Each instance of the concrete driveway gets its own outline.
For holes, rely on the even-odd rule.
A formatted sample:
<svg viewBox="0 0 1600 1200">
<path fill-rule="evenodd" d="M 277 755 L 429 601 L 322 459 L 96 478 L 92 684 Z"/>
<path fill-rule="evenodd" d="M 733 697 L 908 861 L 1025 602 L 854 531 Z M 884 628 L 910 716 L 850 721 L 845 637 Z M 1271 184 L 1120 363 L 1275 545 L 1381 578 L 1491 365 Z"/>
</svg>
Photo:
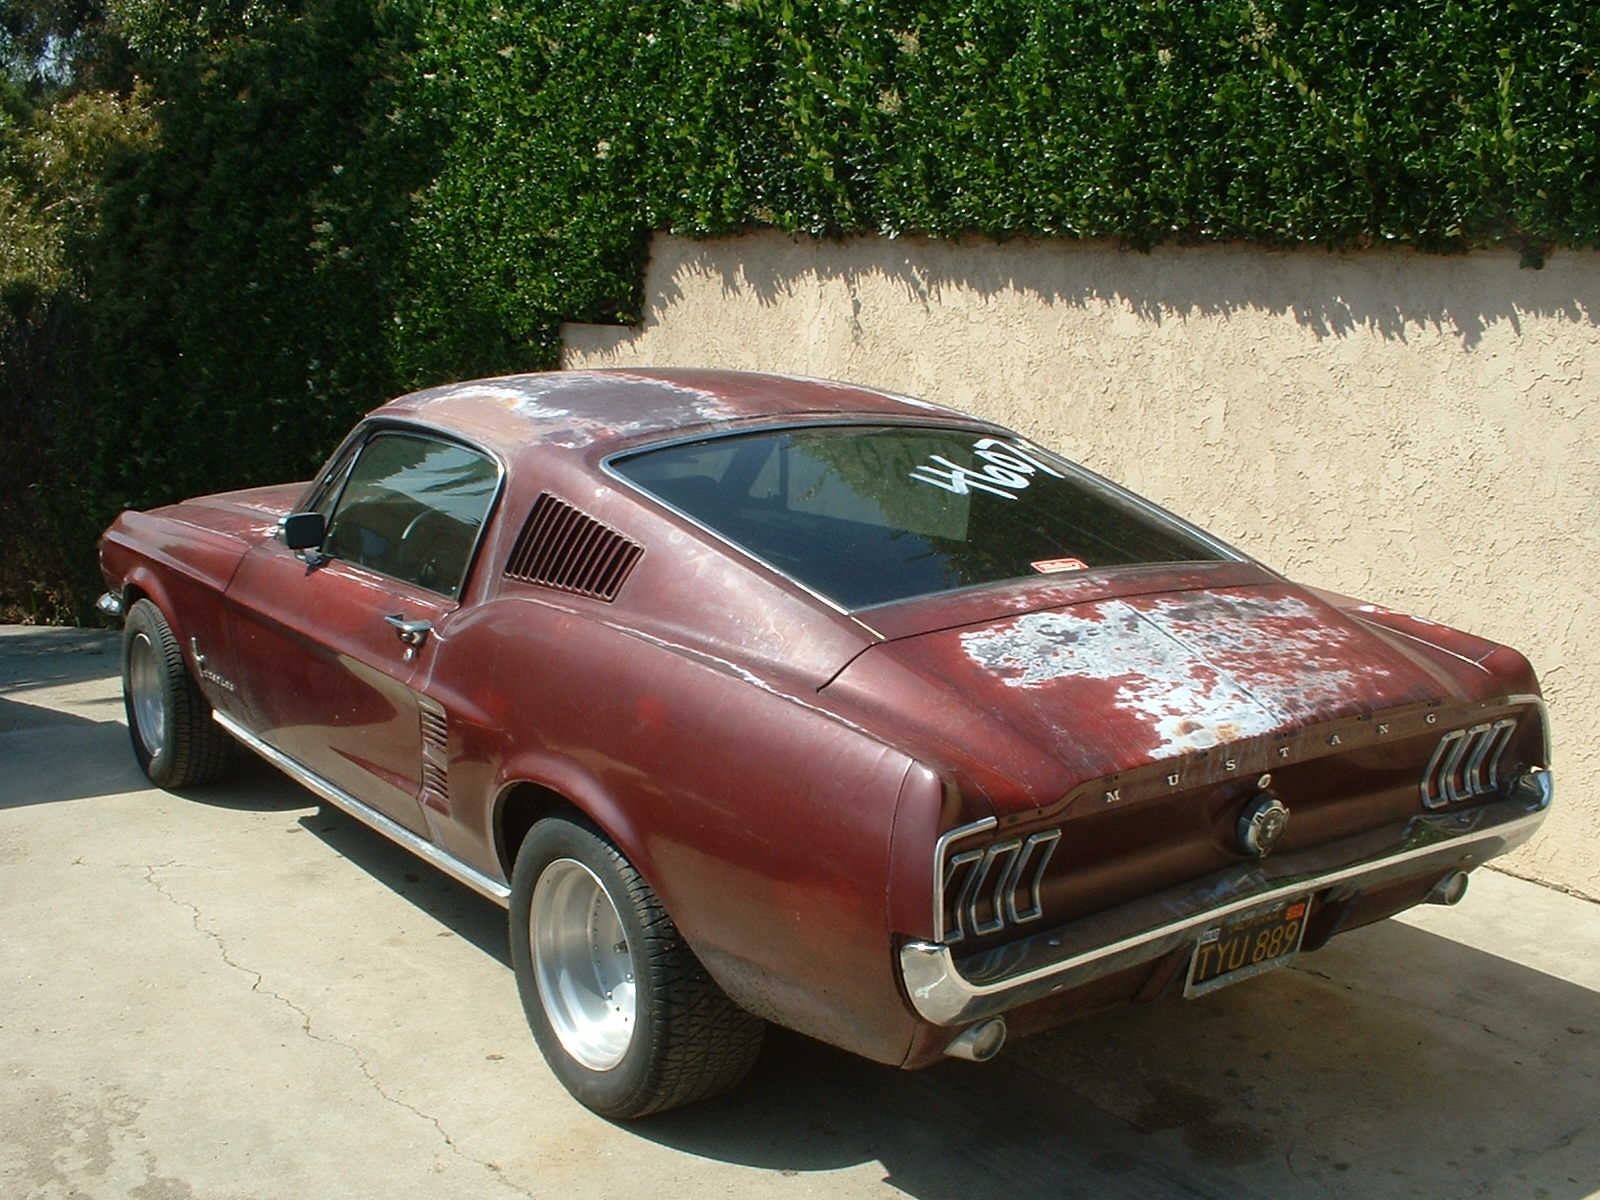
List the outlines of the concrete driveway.
<svg viewBox="0 0 1600 1200">
<path fill-rule="evenodd" d="M 182 796 L 149 789 L 128 748 L 118 689 L 116 638 L 105 633 L 0 627 L 0 1197 L 186 1198 L 911 1197 L 920 1200 L 1055 1197 L 1534 1197 L 1563 1200 L 1600 1196 L 1600 907 L 1505 876 L 1480 871 L 1465 902 L 1353 932 L 1295 966 L 1204 998 L 1118 1012 L 1012 1045 L 990 1065 L 953 1062 L 913 1075 L 871 1065 L 792 1035 L 774 1035 L 752 1079 L 726 1098 L 631 1125 L 610 1125 L 574 1104 L 547 1073 L 525 1028 L 507 962 L 503 913 L 256 762 L 242 760 L 228 783 Z"/>
</svg>

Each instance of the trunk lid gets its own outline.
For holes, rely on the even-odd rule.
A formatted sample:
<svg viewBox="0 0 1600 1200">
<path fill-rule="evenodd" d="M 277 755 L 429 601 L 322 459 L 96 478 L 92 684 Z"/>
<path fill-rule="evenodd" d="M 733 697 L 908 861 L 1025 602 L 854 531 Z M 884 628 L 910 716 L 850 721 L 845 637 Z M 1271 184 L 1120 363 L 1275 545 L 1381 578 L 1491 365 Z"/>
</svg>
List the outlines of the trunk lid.
<svg viewBox="0 0 1600 1200">
<path fill-rule="evenodd" d="M 1406 707 L 1481 698 L 1496 690 L 1492 676 L 1470 662 L 1451 662 L 1327 603 L 1307 590 L 1274 578 L 1245 584 L 1100 594 L 1067 604 L 976 619 L 921 631 L 897 613 L 898 634 L 860 655 L 829 687 L 880 707 L 896 704 L 941 745 L 950 764 L 978 781 L 999 812 L 1043 807 L 1084 783 L 1242 743 L 1262 746 L 1287 734 Z"/>
</svg>

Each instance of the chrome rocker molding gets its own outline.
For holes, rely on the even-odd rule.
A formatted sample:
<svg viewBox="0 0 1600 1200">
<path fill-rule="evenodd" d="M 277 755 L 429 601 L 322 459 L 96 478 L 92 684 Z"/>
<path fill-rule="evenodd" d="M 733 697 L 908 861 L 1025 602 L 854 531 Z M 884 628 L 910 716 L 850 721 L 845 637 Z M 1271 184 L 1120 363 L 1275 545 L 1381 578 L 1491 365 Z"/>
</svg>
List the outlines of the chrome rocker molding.
<svg viewBox="0 0 1600 1200">
<path fill-rule="evenodd" d="M 1335 888 L 1340 900 L 1361 889 L 1420 875 L 1468 870 L 1526 841 L 1542 820 L 1554 794 L 1551 774 L 1543 770 L 1523 776 L 1514 796 L 1460 812 L 1422 815 L 1398 825 L 1278 859 L 1243 864 L 1196 882 L 957 960 L 950 946 L 914 939 L 900 950 L 901 973 L 912 1005 L 925 1020 L 947 1027 L 985 1018 L 1163 956 L 1193 941 L 1206 925 L 1236 913 Z"/>
<path fill-rule="evenodd" d="M 347 792 L 312 772 L 293 759 L 263 741 L 224 713 L 213 711 L 213 718 L 236 739 L 311 791 L 425 860 L 440 870 L 503 906 L 508 905 L 510 892 L 507 886 L 494 880 L 443 851 L 438 847 L 368 806 Z"/>
</svg>

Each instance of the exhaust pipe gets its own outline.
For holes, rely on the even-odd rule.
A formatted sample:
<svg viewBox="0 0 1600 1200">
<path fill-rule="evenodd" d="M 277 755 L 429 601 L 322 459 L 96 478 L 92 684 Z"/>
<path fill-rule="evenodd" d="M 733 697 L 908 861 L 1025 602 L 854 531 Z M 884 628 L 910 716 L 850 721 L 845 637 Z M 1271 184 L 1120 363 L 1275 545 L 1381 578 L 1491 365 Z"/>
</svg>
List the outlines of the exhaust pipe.
<svg viewBox="0 0 1600 1200">
<path fill-rule="evenodd" d="M 1006 1027 L 1003 1018 L 995 1017 L 980 1022 L 968 1028 L 954 1039 L 945 1049 L 945 1055 L 977 1062 L 987 1061 L 999 1053 L 1006 1039 Z"/>
<path fill-rule="evenodd" d="M 1438 881 L 1425 898 L 1427 903 L 1443 905 L 1455 905 L 1462 899 L 1467 890 L 1469 880 L 1468 873 L 1464 871 L 1455 871 L 1448 874 Z"/>
</svg>

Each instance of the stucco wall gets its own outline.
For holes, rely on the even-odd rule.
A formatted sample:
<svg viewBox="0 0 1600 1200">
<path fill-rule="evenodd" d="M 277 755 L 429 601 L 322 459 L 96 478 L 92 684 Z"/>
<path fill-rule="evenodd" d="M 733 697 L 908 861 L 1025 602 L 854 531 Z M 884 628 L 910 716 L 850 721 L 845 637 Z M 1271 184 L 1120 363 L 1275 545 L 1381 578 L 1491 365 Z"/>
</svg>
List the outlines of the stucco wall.
<svg viewBox="0 0 1600 1200">
<path fill-rule="evenodd" d="M 1522 269 L 1511 251 L 1445 258 L 1382 250 L 1343 255 L 1236 248 L 1164 249 L 1146 255 L 1097 244 L 937 242 L 916 239 L 819 242 L 764 234 L 710 243 L 658 237 L 648 275 L 646 316 L 638 331 L 575 325 L 565 330 L 568 365 L 710 365 L 784 370 L 885 386 L 1000 419 L 1174 509 L 1299 580 L 1416 612 L 1520 647 L 1540 670 L 1553 719 L 1558 804 L 1536 840 L 1506 863 L 1510 871 L 1600 897 L 1600 758 L 1592 731 L 1600 711 L 1600 428 L 1592 395 L 1600 380 L 1600 255 L 1559 252 L 1542 271 Z"/>
</svg>

